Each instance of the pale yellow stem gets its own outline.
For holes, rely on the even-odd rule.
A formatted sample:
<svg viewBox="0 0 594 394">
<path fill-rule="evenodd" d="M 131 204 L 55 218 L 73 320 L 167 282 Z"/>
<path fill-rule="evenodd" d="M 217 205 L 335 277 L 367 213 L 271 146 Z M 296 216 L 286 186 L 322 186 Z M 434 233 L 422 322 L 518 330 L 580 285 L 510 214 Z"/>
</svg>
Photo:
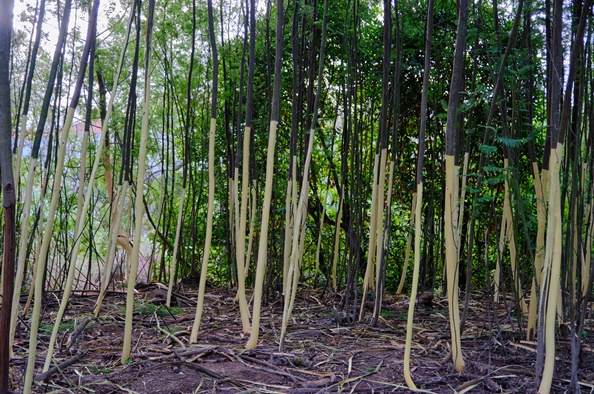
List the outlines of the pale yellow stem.
<svg viewBox="0 0 594 394">
<path fill-rule="evenodd" d="M 121 359 L 121 363 L 125 364 L 130 357 L 131 353 L 133 320 L 134 298 L 134 290 L 138 269 L 144 212 L 144 187 L 145 179 L 149 117 L 150 99 L 151 55 L 152 49 L 150 46 L 146 49 L 148 58 L 146 68 L 144 91 L 145 95 L 143 105 L 143 110 L 139 150 L 135 207 L 135 222 L 133 247 L 130 264 L 126 302 L 126 311 L 125 326 Z"/>
<path fill-rule="evenodd" d="M 20 196 L 20 171 L 21 167 L 24 144 L 24 140 L 26 136 L 27 122 L 28 118 L 27 114 L 22 114 L 21 119 L 21 129 L 18 148 L 17 149 L 17 154 L 14 160 L 14 172 L 16 180 L 16 187 L 17 185 L 16 193 L 18 199 Z M 28 183 L 26 186 L 28 187 Z"/>
<path fill-rule="evenodd" d="M 256 184 L 255 179 L 252 183 L 250 197 L 250 202 L 251 206 L 250 211 L 250 222 L 248 240 L 248 245 L 246 255 L 244 271 L 246 273 L 248 272 L 251 259 L 253 246 L 253 242 L 255 237 L 256 211 L 257 206 L 256 189 Z"/>
<path fill-rule="evenodd" d="M 9 347 L 11 357 L 13 357 L 13 347 L 14 339 L 18 317 L 20 300 L 21 288 L 26 268 L 26 255 L 27 243 L 29 236 L 29 229 L 30 213 L 32 201 L 32 191 L 37 164 L 37 159 L 32 157 L 30 161 L 26 187 L 25 198 L 21 223 L 21 229 L 18 253 L 17 274 L 16 272 L 13 299 L 13 308 L 11 312 L 10 342 Z"/>
<path fill-rule="evenodd" d="M 78 208 L 77 209 L 77 231 L 77 237 L 73 250 L 71 254 L 66 283 L 64 289 L 58 313 L 55 320 L 43 369 L 44 373 L 48 370 L 51 364 L 55 342 L 58 334 L 60 325 L 67 307 L 69 298 L 71 293 L 77 264 L 77 258 L 84 221 L 83 203 L 83 194 L 85 182 L 84 181 L 86 169 L 86 155 L 89 133 L 85 132 L 83 143 L 83 147 L 81 155 L 81 165 L 79 173 Z M 69 120 L 68 116 L 64 127 L 70 128 L 74 114 L 74 109 L 72 109 L 72 115 Z M 67 112 L 70 113 L 70 107 Z M 69 130 L 66 133 L 68 136 Z M 90 190 L 92 184 L 89 187 Z"/>
<path fill-rule="evenodd" d="M 176 228 L 175 239 L 172 260 L 169 276 L 169 282 L 167 295 L 166 300 L 166 306 L 169 307 L 171 306 L 171 299 L 174 285 L 176 269 L 177 269 L 177 258 L 179 247 L 181 231 L 183 215 L 184 202 L 187 188 L 183 187 L 181 192 L 179 206 Z"/>
<path fill-rule="evenodd" d="M 503 212 L 501 219 L 500 232 L 498 244 L 498 251 L 497 256 L 496 267 L 494 276 L 493 280 L 494 288 L 494 300 L 496 303 L 499 302 L 500 291 L 501 287 L 500 280 L 501 280 L 502 260 L 504 252 L 506 236 L 507 228 L 507 217 L 506 213 L 508 208 L 509 202 L 508 198 L 504 198 L 504 203 Z"/>
<path fill-rule="evenodd" d="M 546 191 L 543 187 L 538 167 L 538 163 L 534 162 L 533 167 L 534 186 L 537 205 L 537 224 L 538 222 L 534 266 L 534 272 L 531 289 L 527 329 L 527 340 L 533 340 L 536 332 L 537 312 L 538 308 L 537 295 L 537 286 L 541 286 L 541 277 L 545 251 L 544 245 L 546 214 L 546 205 L 545 201 Z"/>
<path fill-rule="evenodd" d="M 336 220 L 336 224 L 334 240 L 334 245 L 332 267 L 332 285 L 334 290 L 337 291 L 337 275 L 338 257 L 340 246 L 340 239 L 341 229 L 340 225 L 342 218 L 343 211 L 344 191 L 344 185 L 342 185 L 341 189 L 339 207 Z"/>
<path fill-rule="evenodd" d="M 581 292 L 582 296 L 586 296 L 590 275 L 589 276 L 590 258 L 589 256 L 591 248 L 591 242 L 585 242 L 585 251 L 583 246 L 580 252 L 580 259 L 574 261 L 581 261 Z M 589 229 L 588 234 L 592 234 L 591 229 L 592 215 L 591 208 L 592 204 L 586 204 L 584 213 L 585 219 L 583 225 L 585 228 Z M 583 163 L 582 168 L 582 172 L 581 183 L 583 188 L 582 193 L 584 196 L 587 192 L 585 185 L 587 184 L 587 167 L 586 163 Z M 577 234 L 575 238 L 577 240 Z"/>
<path fill-rule="evenodd" d="M 413 232 L 415 224 L 415 215 L 411 214 L 409 226 L 409 232 L 405 254 L 405 259 L 403 265 L 402 271 L 398 288 L 396 294 L 402 294 L 403 289 L 405 282 L 407 272 L 410 253 L 411 249 L 411 245 L 413 240 Z M 411 213 L 416 211 L 417 198 L 417 193 L 415 192 L 412 197 Z"/>
<path fill-rule="evenodd" d="M 511 207 L 508 203 L 507 222 L 507 236 L 509 244 L 510 258 L 513 279 L 514 281 L 516 293 L 518 297 L 520 305 L 521 310 L 524 315 L 528 315 L 528 308 L 526 304 L 525 298 L 523 296 L 523 291 L 521 286 L 517 263 L 517 250 L 514 231 L 513 227 L 513 223 L 511 215 Z"/>
<path fill-rule="evenodd" d="M 280 341 L 280 346 L 283 347 L 284 341 L 289 319 L 293 308 L 301 265 L 305 224 L 307 212 L 309 189 L 309 171 L 311 164 L 313 145 L 315 130 L 310 130 L 309 142 L 307 149 L 307 155 L 305 163 L 300 195 L 294 223 L 290 263 L 287 273 L 286 284 L 284 291 L 285 296 Z"/>
<path fill-rule="evenodd" d="M 412 335 L 414 320 L 414 310 L 418 288 L 420 266 L 421 242 L 421 212 L 423 188 L 422 183 L 418 183 L 417 186 L 416 195 L 419 201 L 414 210 L 415 222 L 414 264 L 413 269 L 413 274 L 411 292 L 409 303 L 407 319 L 407 325 L 404 360 L 404 373 L 405 381 L 408 387 L 413 390 L 418 389 L 412 379 L 410 371 L 410 360 L 412 341 Z"/>
<path fill-rule="evenodd" d="M 554 373 L 555 355 L 555 336 L 557 312 L 557 306 L 560 284 L 561 254 L 562 250 L 561 217 L 559 168 L 563 153 L 563 144 L 558 143 L 556 149 L 551 151 L 550 170 L 549 207 L 547 222 L 546 248 L 543 275 L 543 285 L 541 289 L 541 302 L 546 302 L 545 329 L 545 359 L 542 377 L 538 392 L 542 394 L 549 393 Z"/>
<path fill-rule="evenodd" d="M 464 159 L 462 178 L 461 195 L 459 201 L 459 217 L 457 223 L 462 224 L 464 217 L 465 200 L 466 194 L 467 174 L 469 159 L 469 152 L 465 152 Z M 457 232 L 457 242 L 456 240 L 457 245 L 461 245 L 461 225 Z M 460 257 L 461 246 L 458 249 L 458 260 Z"/>
<path fill-rule="evenodd" d="M 374 261 L 377 235 L 376 231 L 377 227 L 377 197 L 379 184 L 376 181 L 378 176 L 379 170 L 380 153 L 375 155 L 374 170 L 372 189 L 371 214 L 369 228 L 369 236 L 368 255 L 362 291 L 361 305 L 359 315 L 359 319 L 363 318 L 365 306 L 365 301 L 367 296 L 368 288 L 373 286 Z"/>
<path fill-rule="evenodd" d="M 47 185 L 49 181 L 49 168 L 45 168 L 42 175 L 42 185 L 40 189 L 40 195 L 39 199 L 40 203 L 39 210 L 39 220 L 37 238 L 36 244 L 37 246 L 33 261 L 32 276 L 31 283 L 36 283 L 36 277 L 38 269 L 38 264 L 41 251 L 41 247 L 44 233 L 44 228 L 45 204 L 43 203 L 45 199 L 45 190 L 47 190 Z M 26 316 L 30 307 L 35 289 L 35 286 L 31 285 L 29 291 L 28 297 L 23 309 L 22 316 Z"/>
<path fill-rule="evenodd" d="M 112 220 L 109 237 L 107 256 L 105 261 L 104 272 L 99 295 L 93 312 L 96 318 L 100 312 L 105 295 L 111 276 L 115 255 L 116 246 L 118 243 L 118 235 L 120 231 L 120 225 L 124 210 L 123 206 L 126 199 L 126 196 L 129 185 L 128 181 L 124 181 L 113 202 L 112 216 Z M 127 259 L 131 258 L 132 246 L 129 242 L 126 242 L 127 247 L 125 248 Z"/>
<path fill-rule="evenodd" d="M 446 155 L 446 180 L 445 203 L 445 220 L 444 227 L 445 237 L 447 288 L 450 322 L 450 326 L 452 342 L 451 346 L 452 356 L 455 365 L 455 369 L 459 372 L 463 372 L 465 368 L 464 363 L 461 346 L 460 333 L 460 317 L 458 299 L 458 254 L 456 241 L 456 237 L 458 229 L 457 217 L 458 189 L 458 168 L 455 164 L 455 159 L 453 155 Z"/>
<path fill-rule="evenodd" d="M 323 205 L 322 212 L 320 219 L 319 228 L 318 238 L 316 246 L 315 263 L 314 282 L 317 277 L 319 273 L 320 261 L 320 256 L 322 236 L 323 232 L 324 220 L 326 213 L 326 209 L 328 202 L 329 195 L 330 195 L 328 187 L 327 186 Z"/>
<path fill-rule="evenodd" d="M 285 202 L 285 234 L 284 239 L 283 262 L 283 293 L 287 286 L 288 273 L 290 264 L 291 245 L 291 241 L 293 237 L 294 219 L 294 207 L 296 204 L 296 193 L 293 193 L 296 186 L 295 178 L 296 174 L 296 155 L 290 158 L 292 163 L 291 178 L 287 183 Z"/>
<path fill-rule="evenodd" d="M 243 332 L 246 333 L 250 331 L 250 317 L 245 288 L 245 280 L 247 276 L 247 263 L 251 256 L 247 254 L 245 249 L 246 233 L 247 211 L 249 196 L 249 169 L 250 149 L 251 127 L 245 127 L 243 139 L 242 185 L 241 194 L 241 206 L 238 217 L 239 228 L 237 232 L 236 241 L 236 256 L 238 275 L 238 288 L 237 297 L 239 304 Z M 236 171 L 236 182 L 238 182 L 238 171 Z"/>
<path fill-rule="evenodd" d="M 200 326 L 203 309 L 206 280 L 211 249 L 212 231 L 213 224 L 214 206 L 215 182 L 214 171 L 215 159 L 214 161 L 215 142 L 216 118 L 211 118 L 209 136 L 209 159 L 208 170 L 209 184 L 208 199 L 207 222 L 205 244 L 201 269 L 199 288 L 198 300 L 194 322 L 190 338 L 190 343 L 196 343 L 197 337 Z"/>
<path fill-rule="evenodd" d="M 377 197 L 376 220 L 376 229 L 375 231 L 377 235 L 376 244 L 376 255 L 375 260 L 377 263 L 375 266 L 375 278 L 379 278 L 380 274 L 380 266 L 379 262 L 381 259 L 381 255 L 383 251 L 384 237 L 384 209 L 385 195 L 384 197 L 385 189 L 386 168 L 387 154 L 387 149 L 382 149 L 380 153 L 379 176 Z M 381 297 L 381 295 L 376 292 L 376 297 Z"/>
<path fill-rule="evenodd" d="M 260 238 L 254 290 L 254 294 L 252 328 L 248 342 L 246 344 L 246 349 L 252 349 L 256 347 L 258 343 L 260 325 L 261 305 L 264 279 L 267 261 L 268 245 L 268 234 L 270 215 L 270 209 L 272 193 L 274 166 L 274 154 L 278 122 L 273 119 L 270 123 L 267 157 L 266 174 Z"/>
<path fill-rule="evenodd" d="M 47 221 L 43 233 L 43 237 L 37 269 L 36 277 L 34 285 L 35 289 L 34 308 L 32 314 L 28 362 L 25 377 L 23 392 L 27 394 L 31 393 L 35 364 L 38 331 L 41 318 L 41 302 L 44 276 L 50 243 L 53 233 L 53 229 L 60 192 L 64 167 L 64 160 L 68 135 L 74 114 L 74 109 L 69 107 L 67 113 L 65 123 L 61 133 L 57 160 L 53 184 L 51 201 L 47 216 Z M 51 346 L 47 349 L 51 352 Z"/>
</svg>

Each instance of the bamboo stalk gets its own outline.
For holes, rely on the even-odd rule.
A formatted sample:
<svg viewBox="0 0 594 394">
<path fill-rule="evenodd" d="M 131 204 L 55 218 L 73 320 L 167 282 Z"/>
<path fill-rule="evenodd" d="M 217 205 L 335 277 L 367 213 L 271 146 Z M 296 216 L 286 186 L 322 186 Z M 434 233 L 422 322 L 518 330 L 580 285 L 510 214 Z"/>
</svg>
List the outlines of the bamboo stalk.
<svg viewBox="0 0 594 394">
<path fill-rule="evenodd" d="M 144 97 L 142 122 L 140 140 L 138 163 L 135 209 L 135 223 L 133 247 L 130 264 L 126 302 L 126 313 L 123 343 L 121 359 L 121 363 L 125 364 L 131 354 L 132 333 L 134 300 L 134 287 L 135 287 L 138 268 L 144 212 L 144 185 L 146 170 L 146 162 L 149 118 L 150 98 L 150 87 L 152 48 L 152 33 L 155 3 L 155 0 L 149 0 L 148 10 L 146 40 Z"/>
</svg>

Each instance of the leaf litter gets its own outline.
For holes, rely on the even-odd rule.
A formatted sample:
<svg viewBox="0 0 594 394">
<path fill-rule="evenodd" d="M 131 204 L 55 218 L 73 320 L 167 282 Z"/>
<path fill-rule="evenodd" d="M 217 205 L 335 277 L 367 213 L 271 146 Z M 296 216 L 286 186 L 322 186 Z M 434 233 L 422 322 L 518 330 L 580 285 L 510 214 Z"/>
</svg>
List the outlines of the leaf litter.
<svg viewBox="0 0 594 394">
<path fill-rule="evenodd" d="M 125 293 L 113 292 L 106 297 L 99 318 L 94 318 L 92 313 L 96 297 L 92 292 L 78 293 L 72 298 L 58 343 L 52 370 L 45 374 L 41 371 L 57 307 L 50 296 L 39 337 L 34 391 L 40 393 L 161 393 L 165 394 L 200 393 L 411 393 L 404 383 L 403 368 L 408 296 L 386 295 L 377 326 L 370 326 L 372 310 L 368 308 L 366 319 L 356 322 L 340 316 L 341 300 L 338 295 L 304 286 L 298 296 L 282 351 L 278 348 L 282 316 L 282 297 L 269 297 L 262 311 L 259 346 L 252 351 L 244 348 L 249 335 L 243 333 L 234 291 L 209 287 L 197 344 L 188 343 L 195 312 L 196 289 L 182 286 L 176 293 L 171 309 L 164 306 L 163 285 L 137 286 L 133 338 L 133 355 L 124 365 L 120 362 L 125 310 Z M 536 342 L 526 341 L 520 335 L 515 313 L 510 313 L 509 300 L 502 300 L 509 306 L 498 305 L 495 313 L 489 313 L 487 296 L 474 292 L 462 341 L 467 370 L 463 373 L 454 372 L 449 351 L 450 334 L 446 299 L 437 295 L 416 307 L 411 363 L 411 373 L 420 393 L 534 393 Z M 11 361 L 11 379 L 15 393 L 23 385 L 28 349 L 28 320 L 20 322 L 14 348 L 15 357 Z M 571 342 L 569 336 L 558 336 L 557 357 L 553 392 L 563 393 L 567 388 L 571 377 Z M 580 386 L 586 393 L 594 389 L 594 332 L 584 331 L 579 369 Z"/>
</svg>

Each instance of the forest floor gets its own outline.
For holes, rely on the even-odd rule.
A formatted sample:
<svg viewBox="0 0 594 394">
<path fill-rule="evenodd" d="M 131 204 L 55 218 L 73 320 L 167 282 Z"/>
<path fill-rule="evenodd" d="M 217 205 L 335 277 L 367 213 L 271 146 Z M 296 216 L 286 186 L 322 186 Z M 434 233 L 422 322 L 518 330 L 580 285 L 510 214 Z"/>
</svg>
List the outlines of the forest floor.
<svg viewBox="0 0 594 394">
<path fill-rule="evenodd" d="M 89 293 L 74 295 L 61 328 L 55 356 L 56 366 L 69 360 L 74 362 L 42 381 L 35 381 L 35 392 L 80 393 L 336 393 L 408 393 L 403 376 L 403 358 L 405 343 L 408 296 L 387 295 L 378 324 L 371 326 L 371 310 L 363 321 L 352 323 L 333 312 L 334 305 L 340 308 L 341 298 L 330 293 L 304 288 L 298 296 L 286 337 L 284 351 L 279 351 L 282 311 L 282 297 L 270 297 L 262 312 L 259 346 L 253 350 L 244 349 L 249 335 L 242 334 L 238 305 L 234 300 L 234 291 L 208 288 L 202 323 L 197 344 L 188 343 L 195 313 L 196 289 L 184 288 L 174 295 L 177 307 L 169 309 L 163 305 L 166 292 L 158 284 L 138 288 L 135 308 L 132 358 L 124 365 L 120 364 L 122 337 L 124 330 L 125 293 L 112 292 L 106 298 L 99 318 L 91 319 L 96 296 Z M 533 392 L 537 343 L 525 341 L 520 335 L 512 302 L 500 303 L 491 314 L 487 296 L 473 293 L 466 328 L 462 336 L 462 344 L 466 365 L 465 373 L 455 373 L 449 354 L 450 335 L 447 300 L 437 296 L 425 306 L 416 306 L 411 365 L 412 376 L 420 392 L 449 393 Z M 594 392 L 594 331 L 584 331 L 579 368 L 579 379 L 583 393 Z M 560 336 L 557 340 L 557 356 L 553 393 L 565 392 L 569 384 L 571 365 L 570 338 Z M 27 329 L 23 328 L 15 341 L 15 357 L 11 362 L 11 378 L 15 392 L 22 390 L 29 343 Z M 58 302 L 47 305 L 37 345 L 38 352 L 36 375 L 39 379 Z M 88 324 L 73 342 L 73 331 L 88 319 Z M 593 328 L 591 314 L 586 327 Z"/>
</svg>

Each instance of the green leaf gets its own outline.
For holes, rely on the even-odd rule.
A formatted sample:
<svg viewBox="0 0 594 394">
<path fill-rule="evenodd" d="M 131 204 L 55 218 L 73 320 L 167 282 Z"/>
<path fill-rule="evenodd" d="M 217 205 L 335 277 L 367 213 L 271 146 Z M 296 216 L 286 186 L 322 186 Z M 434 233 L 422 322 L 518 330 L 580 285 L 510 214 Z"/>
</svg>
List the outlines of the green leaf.
<svg viewBox="0 0 594 394">
<path fill-rule="evenodd" d="M 485 183 L 491 185 L 497 185 L 502 182 L 506 179 L 505 175 L 501 175 L 491 178 L 485 179 Z"/>
<path fill-rule="evenodd" d="M 495 172 L 500 172 L 504 170 L 505 169 L 495 166 L 485 166 L 482 168 L 486 171 Z"/>
<path fill-rule="evenodd" d="M 486 128 L 494 132 L 497 132 L 497 130 L 494 126 L 480 125 L 478 126 L 485 128 Z"/>
<path fill-rule="evenodd" d="M 479 198 L 476 200 L 480 203 L 487 202 L 491 202 L 493 201 L 493 197 L 491 195 L 487 195 Z"/>
<path fill-rule="evenodd" d="M 486 153 L 484 154 L 490 155 L 496 152 L 497 151 L 497 147 L 489 145 L 481 145 L 480 148 L 481 152 Z"/>
<path fill-rule="evenodd" d="M 510 138 L 502 137 L 498 137 L 497 136 L 496 141 L 501 143 L 506 146 L 512 148 L 516 148 L 520 147 L 524 145 L 530 141 L 530 137 L 527 137 L 519 139 Z"/>
</svg>

